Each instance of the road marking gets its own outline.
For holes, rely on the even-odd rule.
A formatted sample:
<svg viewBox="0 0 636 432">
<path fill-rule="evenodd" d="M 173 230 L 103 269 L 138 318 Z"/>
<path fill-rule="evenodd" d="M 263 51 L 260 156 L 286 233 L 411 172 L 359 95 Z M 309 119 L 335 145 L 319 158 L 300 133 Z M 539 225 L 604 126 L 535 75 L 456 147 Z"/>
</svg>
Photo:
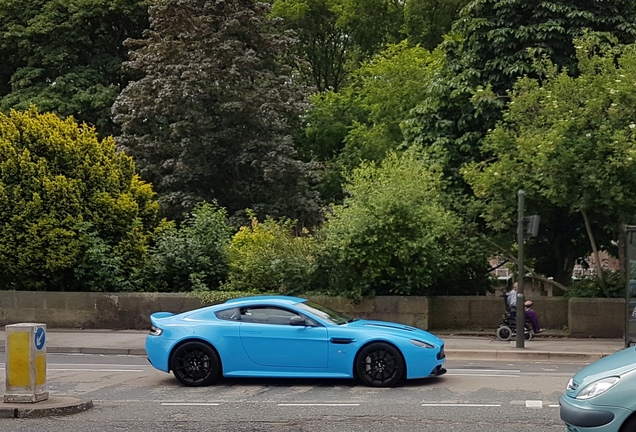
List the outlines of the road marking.
<svg viewBox="0 0 636 432">
<path fill-rule="evenodd" d="M 526 408 L 533 408 L 538 409 L 543 408 L 543 402 L 540 400 L 526 400 L 525 403 Z"/>
<path fill-rule="evenodd" d="M 160 404 L 163 406 L 219 406 L 219 403 L 176 403 L 164 402 Z"/>
<path fill-rule="evenodd" d="M 360 404 L 358 403 L 280 403 L 276 405 L 278 406 L 287 407 L 296 407 L 319 406 L 334 407 L 343 406 L 360 406 Z"/>
<path fill-rule="evenodd" d="M 501 404 L 482 404 L 462 403 L 425 403 L 420 406 L 425 407 L 501 407 Z"/>
<path fill-rule="evenodd" d="M 548 407 L 553 408 L 558 408 L 561 406 L 558 404 L 550 404 L 552 405 L 548 405 Z"/>
<path fill-rule="evenodd" d="M 470 368 L 464 369 L 456 369 L 454 368 L 450 370 L 454 372 L 456 371 L 463 372 L 491 373 L 521 373 L 521 370 L 508 370 L 486 369 L 474 369 Z"/>
<path fill-rule="evenodd" d="M 506 377 L 519 378 L 520 376 L 521 375 L 505 374 L 480 374 L 472 373 L 474 374 L 464 373 L 452 373 L 450 372 L 445 375 L 448 376 L 461 376 L 482 377 L 502 377 L 500 378 Z"/>
<path fill-rule="evenodd" d="M 87 369 L 83 368 L 79 369 L 61 368 L 48 368 L 47 366 L 47 371 L 52 372 L 50 371 L 59 372 L 67 372 L 71 371 L 76 372 L 129 372 L 137 372 L 144 373 L 148 371 L 139 369 Z"/>
</svg>

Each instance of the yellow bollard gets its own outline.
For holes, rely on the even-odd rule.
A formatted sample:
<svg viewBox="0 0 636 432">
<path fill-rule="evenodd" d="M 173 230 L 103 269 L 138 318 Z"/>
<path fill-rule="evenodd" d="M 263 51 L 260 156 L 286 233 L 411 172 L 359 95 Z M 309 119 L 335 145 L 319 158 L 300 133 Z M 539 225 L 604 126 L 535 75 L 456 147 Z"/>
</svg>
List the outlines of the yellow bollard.
<svg viewBox="0 0 636 432">
<path fill-rule="evenodd" d="M 6 339 L 5 346 L 6 365 L 4 369 L 6 373 L 4 403 L 36 402 L 47 400 L 49 395 L 46 389 L 46 324 L 20 323 L 5 326 Z"/>
</svg>

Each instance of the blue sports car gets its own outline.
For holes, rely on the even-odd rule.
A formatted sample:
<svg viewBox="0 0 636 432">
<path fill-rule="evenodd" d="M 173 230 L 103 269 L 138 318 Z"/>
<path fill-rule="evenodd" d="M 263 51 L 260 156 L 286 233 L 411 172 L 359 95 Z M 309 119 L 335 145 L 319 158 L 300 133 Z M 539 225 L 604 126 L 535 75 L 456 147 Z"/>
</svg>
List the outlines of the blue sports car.
<svg viewBox="0 0 636 432">
<path fill-rule="evenodd" d="M 157 312 L 150 316 L 152 328 L 146 339 L 146 349 L 150 363 L 161 371 L 172 372 L 181 383 L 188 386 L 211 385 L 221 377 L 332 378 L 357 378 L 368 386 L 397 386 L 404 380 L 442 375 L 447 371 L 442 367 L 445 360 L 444 341 L 423 330 L 397 323 L 354 319 L 303 298 L 280 296 L 256 296 L 229 300 L 224 303 L 174 315 L 168 312 Z"/>
</svg>

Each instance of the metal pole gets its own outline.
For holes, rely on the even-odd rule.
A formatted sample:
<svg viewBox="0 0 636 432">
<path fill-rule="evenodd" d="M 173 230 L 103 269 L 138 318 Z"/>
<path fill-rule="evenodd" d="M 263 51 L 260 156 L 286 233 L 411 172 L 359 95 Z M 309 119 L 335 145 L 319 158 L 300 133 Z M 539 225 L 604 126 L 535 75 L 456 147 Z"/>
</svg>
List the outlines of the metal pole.
<svg viewBox="0 0 636 432">
<path fill-rule="evenodd" d="M 523 288 L 524 276 L 524 225 L 524 203 L 525 193 L 522 189 L 518 191 L 518 223 L 517 230 L 518 252 L 518 281 L 517 300 L 516 323 L 516 348 L 524 348 L 524 344 L 525 340 L 524 336 L 525 312 Z"/>
</svg>

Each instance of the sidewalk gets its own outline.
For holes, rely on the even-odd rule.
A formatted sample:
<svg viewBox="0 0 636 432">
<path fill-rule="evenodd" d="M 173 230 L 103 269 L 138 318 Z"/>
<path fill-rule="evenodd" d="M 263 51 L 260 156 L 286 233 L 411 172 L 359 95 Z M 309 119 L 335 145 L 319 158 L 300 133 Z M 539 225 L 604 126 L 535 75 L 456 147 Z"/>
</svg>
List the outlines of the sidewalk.
<svg viewBox="0 0 636 432">
<path fill-rule="evenodd" d="M 620 339 L 580 339 L 541 334 L 529 341 L 524 341 L 524 348 L 516 348 L 516 340 L 506 342 L 498 340 L 493 334 L 470 335 L 460 331 L 438 331 L 434 333 L 445 341 L 445 350 L 448 360 L 503 361 L 532 361 L 591 362 L 620 350 L 624 348 L 624 341 Z M 96 354 L 136 355 L 145 356 L 145 339 L 148 332 L 135 330 L 109 330 L 47 329 L 46 353 L 73 353 Z M 4 353 L 6 336 L 4 329 L 0 333 L 0 353 Z"/>
</svg>

